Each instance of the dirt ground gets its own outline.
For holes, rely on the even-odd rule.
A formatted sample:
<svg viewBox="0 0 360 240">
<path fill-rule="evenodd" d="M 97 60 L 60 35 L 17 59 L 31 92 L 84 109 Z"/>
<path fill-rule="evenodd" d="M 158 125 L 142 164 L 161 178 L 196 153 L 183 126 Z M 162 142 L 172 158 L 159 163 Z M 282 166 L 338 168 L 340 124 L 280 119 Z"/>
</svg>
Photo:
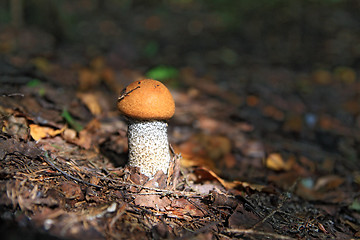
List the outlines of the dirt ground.
<svg viewBox="0 0 360 240">
<path fill-rule="evenodd" d="M 37 1 L 26 1 L 19 12 L 8 0 L 0 4 L 0 198 L 0 229 L 3 239 L 285 239 L 360 239 L 360 71 L 360 19 L 357 1 L 234 1 L 150 1 Z M 152 77 L 162 82 L 170 89 L 176 104 L 175 115 L 168 122 L 168 134 L 171 145 L 172 163 L 168 175 L 158 173 L 152 181 L 128 165 L 127 121 L 116 109 L 117 100 L 123 88 L 133 81 Z"/>
</svg>

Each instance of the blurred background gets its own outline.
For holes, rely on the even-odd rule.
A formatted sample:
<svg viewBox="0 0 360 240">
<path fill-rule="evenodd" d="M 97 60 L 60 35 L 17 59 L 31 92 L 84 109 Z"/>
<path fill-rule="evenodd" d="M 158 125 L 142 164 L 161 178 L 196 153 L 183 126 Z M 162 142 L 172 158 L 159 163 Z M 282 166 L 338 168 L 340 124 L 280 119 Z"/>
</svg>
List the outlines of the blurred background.
<svg viewBox="0 0 360 240">
<path fill-rule="evenodd" d="M 174 77 L 181 68 L 190 67 L 199 75 L 211 74 L 224 88 L 231 88 L 243 79 L 255 78 L 253 71 L 261 66 L 274 67 L 285 67 L 293 70 L 310 71 L 321 69 L 332 71 L 338 66 L 346 66 L 356 69 L 360 63 L 360 43 L 359 2 L 354 0 L 291 1 L 281 0 L 234 1 L 228 0 L 199 1 L 189 0 L 140 1 L 122 0 L 81 0 L 77 1 L 65 0 L 6 0 L 0 2 L 0 22 L 1 26 L 0 47 L 0 54 L 29 58 L 42 57 L 50 61 L 56 58 L 72 58 L 64 55 L 72 55 L 73 59 L 63 60 L 78 63 L 99 56 L 103 56 L 114 69 L 133 68 L 145 73 L 159 66 L 167 67 L 154 72 Z"/>
</svg>

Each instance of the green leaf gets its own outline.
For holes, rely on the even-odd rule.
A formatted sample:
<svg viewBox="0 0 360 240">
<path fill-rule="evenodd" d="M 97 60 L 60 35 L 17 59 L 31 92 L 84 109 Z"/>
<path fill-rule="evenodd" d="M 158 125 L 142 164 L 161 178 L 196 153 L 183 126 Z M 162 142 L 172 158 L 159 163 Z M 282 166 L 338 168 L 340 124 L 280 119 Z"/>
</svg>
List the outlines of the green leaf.
<svg viewBox="0 0 360 240">
<path fill-rule="evenodd" d="M 27 86 L 30 87 L 36 87 L 40 86 L 41 82 L 39 79 L 33 79 L 27 83 Z"/>
<path fill-rule="evenodd" d="M 80 132 L 83 128 L 83 126 L 81 124 L 74 120 L 70 113 L 68 112 L 66 108 L 64 108 L 62 113 L 61 115 L 72 128 L 78 132 Z"/>
<path fill-rule="evenodd" d="M 173 79 L 178 77 L 179 73 L 177 69 L 173 67 L 163 66 L 159 66 L 149 70 L 146 74 L 146 76 L 152 79 L 158 80 L 160 81 L 169 79 Z"/>
</svg>

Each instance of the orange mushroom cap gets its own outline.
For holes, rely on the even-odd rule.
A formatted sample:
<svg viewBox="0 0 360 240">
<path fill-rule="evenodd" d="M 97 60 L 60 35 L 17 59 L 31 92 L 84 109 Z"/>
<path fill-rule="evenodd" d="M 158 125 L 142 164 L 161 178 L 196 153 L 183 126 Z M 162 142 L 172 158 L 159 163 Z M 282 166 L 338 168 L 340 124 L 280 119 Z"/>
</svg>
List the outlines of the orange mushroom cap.
<svg viewBox="0 0 360 240">
<path fill-rule="evenodd" d="M 174 100 L 170 92 L 165 85 L 158 81 L 150 79 L 145 79 L 140 81 L 136 81 L 130 84 L 123 90 L 122 94 L 119 98 L 117 105 L 120 112 L 126 116 L 134 119 L 145 120 L 165 120 L 169 119 L 174 115 L 175 109 L 175 105 Z"/>
</svg>

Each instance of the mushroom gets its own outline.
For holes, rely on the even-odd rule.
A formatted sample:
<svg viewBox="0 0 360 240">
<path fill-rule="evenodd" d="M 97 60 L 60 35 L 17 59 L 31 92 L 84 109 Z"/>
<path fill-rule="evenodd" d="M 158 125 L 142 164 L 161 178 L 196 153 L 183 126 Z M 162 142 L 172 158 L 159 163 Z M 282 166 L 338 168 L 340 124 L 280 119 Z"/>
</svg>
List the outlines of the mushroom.
<svg viewBox="0 0 360 240">
<path fill-rule="evenodd" d="M 128 85 L 122 92 L 121 96 L 119 97 L 117 105 L 120 112 L 128 118 L 128 128 L 129 162 L 129 166 L 138 167 L 141 173 L 147 176 L 151 179 L 160 170 L 167 174 L 171 160 L 167 132 L 167 120 L 173 116 L 175 111 L 175 105 L 174 100 L 169 90 L 161 82 L 150 79 L 144 79 L 146 80 L 136 81 Z"/>
</svg>

